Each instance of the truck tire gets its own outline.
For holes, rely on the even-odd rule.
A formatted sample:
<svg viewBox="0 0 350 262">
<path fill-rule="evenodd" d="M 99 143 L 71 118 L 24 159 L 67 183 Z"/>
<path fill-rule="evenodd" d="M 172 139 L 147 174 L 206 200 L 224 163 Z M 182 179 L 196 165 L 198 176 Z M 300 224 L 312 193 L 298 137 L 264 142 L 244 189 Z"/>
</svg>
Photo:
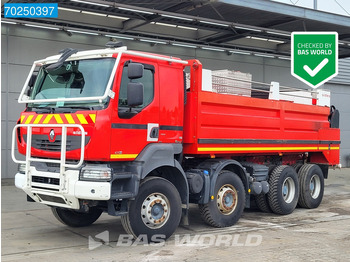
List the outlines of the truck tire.
<svg viewBox="0 0 350 262">
<path fill-rule="evenodd" d="M 298 174 L 298 173 L 300 169 L 303 165 L 302 163 L 296 163 L 292 165 L 292 166 L 295 170 L 297 174 Z"/>
<path fill-rule="evenodd" d="M 245 204 L 245 191 L 244 186 L 241 180 L 235 173 L 228 171 L 222 171 L 219 175 L 216 181 L 214 192 L 214 198 L 207 203 L 208 204 L 199 205 L 200 212 L 203 220 L 208 224 L 215 227 L 226 227 L 234 225 L 238 221 L 242 214 Z"/>
<path fill-rule="evenodd" d="M 275 168 L 270 175 L 269 180 L 270 189 L 267 194 L 268 200 L 269 205 L 272 211 L 277 214 L 285 215 L 289 214 L 293 212 L 297 204 L 299 195 L 299 187 L 298 176 L 296 172 L 293 167 L 285 165 L 280 165 Z"/>
<path fill-rule="evenodd" d="M 175 231 L 180 223 L 182 211 L 181 203 L 181 199 L 178 191 L 174 185 L 166 179 L 158 177 L 148 177 L 140 185 L 138 194 L 134 200 L 129 202 L 129 209 L 128 214 L 121 217 L 121 221 L 124 228 L 127 233 L 133 235 L 135 239 L 142 235 L 142 237 L 147 237 L 147 242 L 158 242 L 157 238 L 164 240 L 170 237 Z"/>
<path fill-rule="evenodd" d="M 268 202 L 267 195 L 265 194 L 260 194 L 255 196 L 255 201 L 257 206 L 259 210 L 266 213 L 270 213 L 272 212 Z"/>
<path fill-rule="evenodd" d="M 300 193 L 299 197 L 298 204 L 301 207 L 312 209 L 318 207 L 322 201 L 324 192 L 324 180 L 323 173 L 321 169 L 318 165 L 314 164 L 304 164 L 300 169 L 298 175 L 299 179 Z"/>
<path fill-rule="evenodd" d="M 83 227 L 88 226 L 92 224 L 101 216 L 102 212 L 102 210 L 97 208 L 90 208 L 89 212 L 86 213 L 73 210 L 56 207 L 52 207 L 51 209 L 53 213 L 54 216 L 62 223 L 68 226 L 73 227 Z"/>
</svg>

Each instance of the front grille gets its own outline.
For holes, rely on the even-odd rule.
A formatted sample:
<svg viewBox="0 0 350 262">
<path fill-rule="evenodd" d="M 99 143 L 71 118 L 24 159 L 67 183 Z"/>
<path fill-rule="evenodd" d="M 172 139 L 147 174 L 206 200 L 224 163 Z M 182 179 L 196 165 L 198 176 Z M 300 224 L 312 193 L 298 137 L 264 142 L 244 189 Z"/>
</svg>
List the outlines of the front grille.
<svg viewBox="0 0 350 262">
<path fill-rule="evenodd" d="M 37 176 L 32 176 L 32 182 L 39 183 L 55 185 L 59 185 L 60 182 L 58 178 L 41 177 Z"/>
<path fill-rule="evenodd" d="M 50 151 L 56 151 L 56 152 L 61 150 L 61 140 L 57 139 L 56 138 L 55 142 L 51 142 L 47 139 L 42 139 L 34 138 L 32 141 L 32 145 L 33 147 L 41 150 Z M 71 147 L 72 147 L 71 142 L 72 141 L 67 140 L 67 145 L 66 149 L 67 151 L 72 150 Z"/>
<path fill-rule="evenodd" d="M 52 196 L 40 194 L 37 194 L 38 197 L 43 201 L 45 201 L 57 203 L 66 204 L 65 200 L 59 197 Z"/>
<path fill-rule="evenodd" d="M 61 151 L 61 147 L 62 139 L 61 135 L 57 135 L 55 140 L 54 142 L 50 142 L 47 135 L 32 135 L 32 147 L 38 149 L 46 151 L 59 152 Z M 79 149 L 81 148 L 81 137 L 79 136 L 69 136 L 67 137 L 66 146 L 66 150 L 69 151 Z M 86 146 L 90 139 L 90 137 L 85 137 L 85 146 Z M 27 136 L 23 134 L 23 137 L 25 141 L 27 140 Z"/>
</svg>

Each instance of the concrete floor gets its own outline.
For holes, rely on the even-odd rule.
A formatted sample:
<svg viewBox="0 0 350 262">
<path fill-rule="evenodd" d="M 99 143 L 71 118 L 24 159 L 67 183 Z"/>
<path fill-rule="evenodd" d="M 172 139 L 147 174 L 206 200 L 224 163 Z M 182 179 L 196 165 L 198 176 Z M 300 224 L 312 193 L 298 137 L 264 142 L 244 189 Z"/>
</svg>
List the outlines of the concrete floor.
<svg viewBox="0 0 350 262">
<path fill-rule="evenodd" d="M 25 194 L 12 185 L 13 181 L 2 180 L 2 261 L 43 261 L 47 262 L 64 261 L 172 261 L 245 261 L 249 260 L 264 261 L 350 261 L 350 169 L 330 170 L 330 177 L 326 182 L 326 186 L 324 199 L 320 207 L 312 210 L 302 209 L 297 209 L 290 215 L 285 216 L 263 213 L 256 210 L 246 210 L 237 224 L 233 227 L 220 229 L 209 227 L 202 222 L 197 207 L 192 205 L 190 212 L 190 220 L 191 226 L 186 227 L 180 226 L 173 236 L 165 242 L 155 245 L 144 244 L 141 239 L 132 245 L 122 227 L 120 219 L 103 214 L 99 220 L 90 227 L 82 228 L 69 228 L 56 220 L 48 207 L 35 203 L 26 202 Z"/>
</svg>

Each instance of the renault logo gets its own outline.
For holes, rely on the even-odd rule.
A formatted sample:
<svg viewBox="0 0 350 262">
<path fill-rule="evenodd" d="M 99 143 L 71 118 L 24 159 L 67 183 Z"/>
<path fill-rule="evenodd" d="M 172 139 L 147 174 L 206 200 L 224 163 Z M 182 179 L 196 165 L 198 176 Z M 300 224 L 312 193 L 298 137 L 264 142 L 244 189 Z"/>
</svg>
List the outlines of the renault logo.
<svg viewBox="0 0 350 262">
<path fill-rule="evenodd" d="M 51 129 L 49 133 L 49 138 L 50 142 L 54 142 L 55 136 L 55 134 L 54 129 Z"/>
</svg>

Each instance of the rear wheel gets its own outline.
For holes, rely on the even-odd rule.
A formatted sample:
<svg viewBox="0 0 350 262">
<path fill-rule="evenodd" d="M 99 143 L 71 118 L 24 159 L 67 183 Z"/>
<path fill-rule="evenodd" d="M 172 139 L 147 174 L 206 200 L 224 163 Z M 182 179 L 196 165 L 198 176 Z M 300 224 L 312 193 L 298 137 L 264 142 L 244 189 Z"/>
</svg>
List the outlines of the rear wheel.
<svg viewBox="0 0 350 262">
<path fill-rule="evenodd" d="M 156 235 L 162 238 L 162 240 L 169 238 L 174 233 L 180 222 L 182 212 L 181 211 L 181 201 L 180 196 L 176 188 L 172 183 L 165 179 L 157 177 L 146 178 L 140 185 L 139 192 L 135 199 L 135 200 L 129 202 L 129 210 L 127 215 L 121 217 L 121 221 L 124 228 L 127 233 L 131 234 L 136 238 L 142 235 L 146 237 L 148 242 L 156 242 L 156 240 L 151 238 Z"/>
<path fill-rule="evenodd" d="M 62 223 L 71 227 L 81 227 L 88 226 L 92 224 L 101 216 L 102 212 L 102 210 L 97 208 L 90 208 L 89 212 L 80 212 L 73 210 L 60 208 L 56 207 L 52 207 L 51 209 L 55 217 Z"/>
<path fill-rule="evenodd" d="M 271 209 L 274 213 L 285 215 L 293 212 L 298 202 L 299 190 L 298 176 L 293 167 L 285 165 L 280 165 L 275 168 L 272 172 L 269 178 L 269 182 L 270 188 L 269 192 L 267 193 L 269 205 Z"/>
<path fill-rule="evenodd" d="M 260 194 L 256 196 L 255 197 L 256 204 L 260 211 L 267 213 L 271 213 L 271 208 L 269 206 L 268 199 L 266 194 Z"/>
<path fill-rule="evenodd" d="M 218 177 L 215 186 L 214 195 L 214 199 L 203 205 L 199 205 L 201 215 L 204 221 L 208 224 L 215 227 L 225 227 L 234 225 L 238 221 L 242 214 L 245 204 L 245 193 L 243 184 L 240 178 L 236 174 L 229 171 L 223 171 Z"/>
<path fill-rule="evenodd" d="M 304 164 L 300 169 L 298 174 L 299 178 L 300 192 L 299 199 L 298 203 L 300 207 L 308 208 L 310 209 L 318 207 L 322 201 L 324 192 L 324 180 L 323 173 L 321 169 L 318 165 L 314 164 Z"/>
</svg>

